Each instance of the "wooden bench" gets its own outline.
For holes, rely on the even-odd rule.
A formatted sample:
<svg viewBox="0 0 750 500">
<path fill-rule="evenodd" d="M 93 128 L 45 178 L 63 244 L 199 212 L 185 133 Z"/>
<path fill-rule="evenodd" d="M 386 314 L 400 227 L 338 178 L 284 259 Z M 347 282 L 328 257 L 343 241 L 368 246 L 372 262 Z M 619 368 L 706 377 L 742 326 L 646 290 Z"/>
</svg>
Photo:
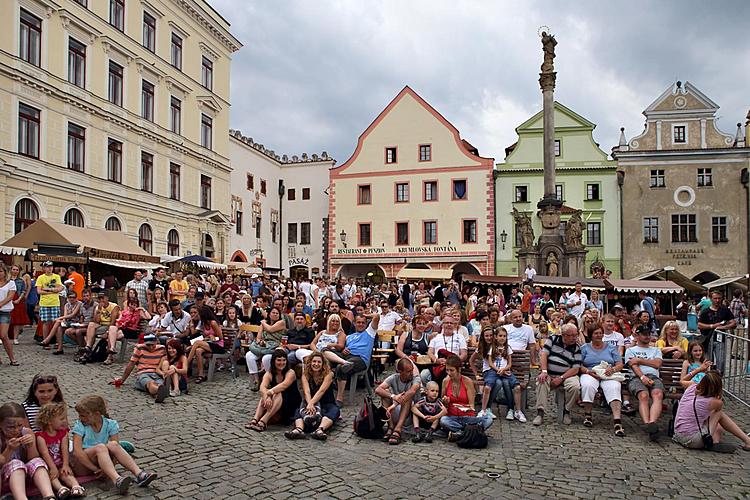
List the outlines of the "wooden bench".
<svg viewBox="0 0 750 500">
<path fill-rule="evenodd" d="M 216 361 L 220 359 L 230 359 L 230 368 L 232 379 L 237 379 L 237 367 L 236 358 L 234 355 L 234 343 L 239 330 L 231 328 L 222 328 L 222 332 L 224 343 L 225 352 L 220 354 L 211 354 L 209 360 L 209 364 L 207 376 L 207 381 L 212 381 L 216 370 Z"/>
<path fill-rule="evenodd" d="M 378 375 L 385 370 L 385 366 L 395 352 L 394 339 L 396 335 L 396 331 L 378 331 L 376 337 L 370 364 L 374 380 L 376 380 Z M 391 348 L 384 348 L 380 346 L 385 342 L 391 344 Z"/>
</svg>

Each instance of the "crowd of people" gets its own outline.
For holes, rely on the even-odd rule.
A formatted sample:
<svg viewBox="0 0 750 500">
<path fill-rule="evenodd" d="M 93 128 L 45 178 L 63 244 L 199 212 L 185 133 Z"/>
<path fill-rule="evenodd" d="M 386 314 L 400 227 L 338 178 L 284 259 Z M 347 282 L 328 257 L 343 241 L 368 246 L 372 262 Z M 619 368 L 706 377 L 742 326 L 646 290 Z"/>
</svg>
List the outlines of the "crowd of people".
<svg viewBox="0 0 750 500">
<path fill-rule="evenodd" d="M 430 442 L 444 432 L 451 441 L 460 439 L 467 425 L 491 427 L 498 402 L 506 407 L 506 420 L 526 423 L 521 394 L 532 386 L 537 395 L 533 425 L 543 425 L 551 393 L 561 391 L 564 402 L 563 424 L 571 425 L 574 407 L 583 406 L 582 426 L 594 426 L 593 409 L 598 403 L 611 415 L 613 434 L 625 437 L 622 414 L 635 414 L 635 402 L 646 432 L 653 441 L 659 438 L 665 388 L 658 374 L 664 358 L 683 360 L 681 383 L 686 391 L 674 421 L 674 440 L 685 447 L 699 447 L 698 435 L 710 435 L 716 444 L 725 430 L 742 439 L 742 449 L 750 450 L 750 440 L 722 410 L 721 375 L 707 355 L 713 332 L 735 328 L 734 316 L 717 291 L 701 309 L 698 324 L 702 334 L 689 340 L 676 320 L 658 324 L 654 300 L 643 291 L 633 312 L 617 304 L 607 313 L 597 290 L 587 295 L 580 284 L 556 298 L 532 282 L 504 294 L 504 290 L 425 282 L 369 284 L 354 279 L 278 280 L 263 276 L 224 276 L 155 269 L 150 279 L 139 269 L 124 286 L 124 298 L 118 302 L 118 281 L 110 274 L 90 287 L 73 266 L 61 272 L 45 261 L 42 274 L 33 279 L 16 267 L 0 266 L 0 337 L 12 366 L 20 364 L 12 350 L 23 327 L 38 320 L 42 326 L 38 344 L 59 356 L 68 344 L 75 347 L 74 362 L 113 364 L 119 349 L 135 344 L 125 369 L 110 382 L 119 387 L 132 376 L 133 386 L 158 402 L 187 393 L 191 384 L 206 383 L 206 364 L 212 356 L 223 355 L 217 366 L 246 364 L 251 389 L 260 395 L 246 427 L 260 433 L 273 424 L 290 425 L 285 437 L 325 440 L 339 419 L 350 375 L 368 371 L 379 332 L 395 333 L 392 348 L 396 371 L 374 388 L 388 414 L 384 440 L 393 445 L 403 442 L 404 427 L 413 427 L 413 442 Z M 73 473 L 84 469 L 110 478 L 121 492 L 133 482 L 146 485 L 156 477 L 139 469 L 119 444 L 117 423 L 107 417 L 106 403 L 99 397 L 89 397 L 75 405 L 80 417 L 68 438 L 64 412 L 54 404 L 63 398 L 53 376 L 36 380 L 23 409 L 9 404 L 0 407 L 0 418 L 18 425 L 0 437 L 2 476 L 16 495 L 22 475 L 31 477 L 46 499 L 48 493 L 76 495 L 83 491 Z M 528 352 L 533 375 L 528 383 L 518 378 L 513 363 L 515 352 Z M 61 438 L 72 442 L 72 454 L 50 452 Z M 38 389 L 51 383 L 57 396 L 36 395 Z M 684 401 L 695 402 L 697 422 L 691 418 Z M 134 477 L 117 475 L 115 462 L 129 470 Z"/>
</svg>

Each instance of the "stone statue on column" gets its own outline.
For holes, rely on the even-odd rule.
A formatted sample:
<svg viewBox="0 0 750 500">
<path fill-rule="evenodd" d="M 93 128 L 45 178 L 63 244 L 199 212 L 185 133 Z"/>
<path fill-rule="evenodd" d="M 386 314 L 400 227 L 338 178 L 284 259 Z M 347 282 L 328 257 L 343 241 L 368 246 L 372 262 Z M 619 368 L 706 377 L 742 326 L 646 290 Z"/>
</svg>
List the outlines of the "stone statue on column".
<svg viewBox="0 0 750 500">
<path fill-rule="evenodd" d="M 541 73 L 549 73 L 554 72 L 555 46 L 558 45 L 554 36 L 544 31 L 541 36 L 544 55 L 544 60 L 541 66 Z"/>
</svg>

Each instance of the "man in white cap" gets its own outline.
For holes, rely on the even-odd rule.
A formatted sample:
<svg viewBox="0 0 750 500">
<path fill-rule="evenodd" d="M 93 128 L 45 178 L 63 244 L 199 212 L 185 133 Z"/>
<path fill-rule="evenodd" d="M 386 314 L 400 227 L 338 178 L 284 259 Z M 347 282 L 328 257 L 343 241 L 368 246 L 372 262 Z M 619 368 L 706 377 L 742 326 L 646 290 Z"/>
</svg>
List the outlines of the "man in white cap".
<svg viewBox="0 0 750 500">
<path fill-rule="evenodd" d="M 36 280 L 36 287 L 40 298 L 39 301 L 40 309 L 39 313 L 43 328 L 43 339 L 48 336 L 53 323 L 60 315 L 60 302 L 59 293 L 65 289 L 61 279 L 58 274 L 53 273 L 53 261 L 45 261 L 43 264 L 44 274 L 40 275 Z"/>
<path fill-rule="evenodd" d="M 251 282 L 252 295 L 253 299 L 257 298 L 258 295 L 263 284 L 262 280 L 260 279 L 258 274 L 254 274 L 251 276 L 252 284 Z"/>
<path fill-rule="evenodd" d="M 155 334 L 149 334 L 144 337 L 144 343 L 136 345 L 130 360 L 121 378 L 115 378 L 112 383 L 119 387 L 129 376 L 134 369 L 136 369 L 136 378 L 134 382 L 135 388 L 148 394 L 155 398 L 155 402 L 162 403 L 169 394 L 169 387 L 165 382 L 162 376 L 158 372 L 160 363 L 166 355 L 166 348 L 160 344 Z"/>
</svg>

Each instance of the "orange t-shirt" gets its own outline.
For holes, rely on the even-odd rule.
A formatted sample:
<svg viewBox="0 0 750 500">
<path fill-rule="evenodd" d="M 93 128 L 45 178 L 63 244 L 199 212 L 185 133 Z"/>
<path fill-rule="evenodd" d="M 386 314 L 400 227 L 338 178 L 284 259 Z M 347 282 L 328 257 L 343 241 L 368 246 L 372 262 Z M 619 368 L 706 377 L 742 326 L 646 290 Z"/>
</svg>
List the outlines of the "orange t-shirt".
<svg viewBox="0 0 750 500">
<path fill-rule="evenodd" d="M 522 298 L 520 310 L 525 313 L 529 313 L 530 311 L 530 303 L 532 298 L 532 294 L 530 293 L 525 293 Z"/>
<path fill-rule="evenodd" d="M 78 299 L 80 300 L 85 286 L 85 279 L 82 275 L 77 272 L 73 272 L 68 275 L 68 279 L 70 279 L 74 281 L 73 289 L 76 293 Z"/>
</svg>

